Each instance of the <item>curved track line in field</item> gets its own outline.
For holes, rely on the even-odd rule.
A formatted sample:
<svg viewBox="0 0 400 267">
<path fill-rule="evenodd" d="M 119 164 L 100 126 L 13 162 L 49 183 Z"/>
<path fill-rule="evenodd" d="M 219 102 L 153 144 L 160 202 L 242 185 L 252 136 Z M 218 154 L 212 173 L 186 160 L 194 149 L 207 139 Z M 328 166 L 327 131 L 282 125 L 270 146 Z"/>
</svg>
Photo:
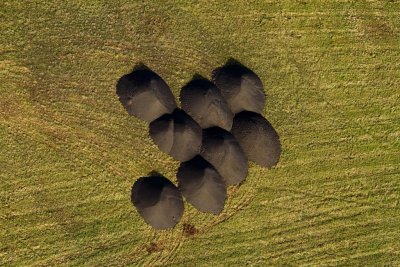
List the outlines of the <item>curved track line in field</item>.
<svg viewBox="0 0 400 267">
<path fill-rule="evenodd" d="M 169 261 L 170 259 L 176 255 L 176 253 L 183 243 L 184 239 L 184 237 L 181 232 L 179 226 L 179 228 L 174 231 L 169 231 L 161 241 L 162 242 L 167 246 L 168 246 L 167 250 L 164 249 L 161 254 L 156 255 L 156 257 L 152 258 L 149 265 L 151 266 L 154 265 L 163 265 Z"/>
<path fill-rule="evenodd" d="M 134 244 L 134 249 L 131 251 L 126 253 L 122 253 L 113 258 L 112 260 L 107 262 L 107 265 L 112 266 L 125 266 L 133 264 L 138 265 L 142 265 L 149 253 L 149 244 L 152 244 L 156 238 L 156 232 L 149 229 L 145 229 L 146 234 L 142 234 L 146 237 L 138 244 Z M 131 243 L 131 241 L 121 242 L 116 241 L 114 247 L 125 245 Z M 130 235 L 122 238 L 124 238 L 128 240 Z"/>
<path fill-rule="evenodd" d="M 155 249 L 152 251 L 147 250 L 147 251 L 142 258 L 141 256 L 140 265 L 145 266 L 154 266 L 161 265 L 165 261 L 164 259 L 181 244 L 181 241 L 178 236 L 176 236 L 177 229 L 161 231 L 158 231 L 150 229 L 149 231 L 153 232 L 153 234 L 150 242 L 145 246 L 154 245 Z"/>
<path fill-rule="evenodd" d="M 254 173 L 247 183 L 237 186 L 233 186 L 228 189 L 228 198 L 223 212 L 217 216 L 205 221 L 204 223 L 194 225 L 197 233 L 192 237 L 196 239 L 196 234 L 201 234 L 207 232 L 213 227 L 227 220 L 246 207 L 252 199 L 255 193 L 253 183 L 262 178 L 264 172 L 262 170 L 254 172 Z M 182 223 L 180 223 L 172 230 L 162 232 L 156 235 L 152 242 L 164 244 L 161 252 L 156 252 L 149 256 L 149 258 L 145 259 L 141 262 L 144 266 L 158 266 L 163 265 L 171 261 L 176 255 L 186 239 L 193 238 L 190 236 L 186 236 L 183 229 L 184 225 L 183 221 L 190 224 L 191 221 L 205 214 L 199 214 L 199 212 L 193 208 L 187 210 L 187 214 L 182 219 Z M 165 247 L 166 244 L 169 247 Z"/>
<path fill-rule="evenodd" d="M 263 173 L 262 171 L 256 171 L 251 178 L 247 178 L 251 181 L 240 186 L 234 186 L 229 188 L 228 197 L 224 211 L 219 215 L 203 223 L 194 225 L 198 231 L 193 237 L 185 235 L 183 228 L 185 223 L 190 223 L 191 221 L 204 215 L 193 208 L 186 207 L 186 212 L 181 221 L 174 229 L 161 231 L 153 230 L 150 226 L 146 227 L 145 234 L 146 238 L 128 255 L 121 255 L 111 263 L 112 265 L 121 266 L 128 265 L 133 263 L 142 266 L 161 266 L 171 261 L 179 251 L 186 239 L 192 238 L 196 238 L 196 234 L 200 234 L 206 232 L 211 228 L 225 221 L 247 206 L 254 195 L 254 190 L 248 190 L 240 192 L 241 187 L 244 188 L 245 186 L 252 187 L 251 183 L 260 179 Z M 148 247 L 154 245 L 154 251 L 149 251 Z"/>
</svg>

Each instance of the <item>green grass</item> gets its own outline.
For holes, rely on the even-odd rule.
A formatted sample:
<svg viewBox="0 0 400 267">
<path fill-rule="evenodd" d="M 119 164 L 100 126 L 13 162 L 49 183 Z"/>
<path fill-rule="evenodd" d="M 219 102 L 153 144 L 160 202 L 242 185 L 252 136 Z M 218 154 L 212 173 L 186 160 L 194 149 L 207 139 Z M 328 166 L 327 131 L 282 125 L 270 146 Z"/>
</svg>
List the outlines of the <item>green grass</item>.
<svg viewBox="0 0 400 267">
<path fill-rule="evenodd" d="M 9 266 L 124 266 L 128 265 L 211 266 L 337 266 L 400 266 L 400 1 L 192 1 L 93 1 L 21 1 L 1 0 L 0 76 L 0 265 Z M 266 170 L 251 164 L 250 173 L 244 185 L 230 188 L 225 211 L 219 216 L 203 214 L 186 204 L 184 218 L 172 231 L 155 231 L 146 225 L 130 203 L 130 190 L 134 180 L 155 169 L 174 181 L 178 163 L 159 151 L 148 137 L 146 124 L 126 114 L 115 94 L 116 80 L 141 61 L 164 78 L 177 96 L 180 89 L 195 73 L 208 77 L 213 69 L 225 63 L 231 56 L 258 73 L 264 83 L 267 96 L 265 114 L 281 136 L 283 153 L 277 168 Z M 189 238 L 182 231 L 184 223 L 192 224 L 200 231 Z M 151 244 L 157 248 L 149 252 Z"/>
</svg>

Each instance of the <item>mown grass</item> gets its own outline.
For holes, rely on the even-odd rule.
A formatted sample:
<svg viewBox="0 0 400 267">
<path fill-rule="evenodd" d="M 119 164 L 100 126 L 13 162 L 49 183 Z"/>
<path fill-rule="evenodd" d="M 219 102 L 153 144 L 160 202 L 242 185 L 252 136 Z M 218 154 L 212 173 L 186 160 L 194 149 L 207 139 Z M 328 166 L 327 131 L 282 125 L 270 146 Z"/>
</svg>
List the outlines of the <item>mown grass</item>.
<svg viewBox="0 0 400 267">
<path fill-rule="evenodd" d="M 295 265 L 400 266 L 400 172 L 399 168 L 400 134 L 400 31 L 400 3 L 396 1 L 324 1 L 178 1 L 1 1 L 0 126 L 0 164 L 1 190 L 0 265 L 11 266 L 42 265 L 94 266 L 157 265 L 186 266 L 242 266 Z M 283 149 L 281 161 L 276 168 L 268 171 L 252 164 L 247 181 L 239 187 L 230 188 L 226 208 L 220 216 L 201 214 L 188 204 L 182 222 L 173 230 L 156 232 L 143 222 L 130 203 L 130 189 L 135 179 L 155 169 L 174 181 L 178 163 L 160 152 L 148 137 L 146 124 L 126 114 L 115 95 L 115 82 L 137 63 L 143 62 L 163 77 L 177 96 L 180 89 L 195 73 L 209 78 L 211 71 L 232 57 L 258 73 L 264 83 L 267 96 L 265 115 L 280 133 Z M 193 236 L 183 234 L 184 224 L 193 225 L 198 232 Z"/>
</svg>

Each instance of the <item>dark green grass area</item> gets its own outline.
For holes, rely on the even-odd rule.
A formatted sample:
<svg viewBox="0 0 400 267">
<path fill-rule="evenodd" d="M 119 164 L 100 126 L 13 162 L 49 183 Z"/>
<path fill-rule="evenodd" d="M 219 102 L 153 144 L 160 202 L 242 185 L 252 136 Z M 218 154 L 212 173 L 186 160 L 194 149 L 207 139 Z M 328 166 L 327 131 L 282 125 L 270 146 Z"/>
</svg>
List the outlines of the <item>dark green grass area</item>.
<svg viewBox="0 0 400 267">
<path fill-rule="evenodd" d="M 119 266 L 158 265 L 181 266 L 399 266 L 400 259 L 400 1 L 181 1 L 1 1 L 0 75 L 0 265 L 9 266 Z M 181 88 L 196 74 L 209 78 L 212 70 L 224 64 L 231 57 L 258 73 L 264 84 L 267 97 L 264 114 L 280 134 L 283 152 L 279 164 L 271 171 L 251 164 L 248 179 L 240 186 L 229 188 L 227 204 L 220 216 L 202 214 L 186 203 L 183 219 L 172 231 L 155 231 L 145 224 L 130 202 L 130 190 L 135 179 L 156 170 L 175 182 L 178 163 L 159 151 L 148 136 L 148 124 L 127 115 L 114 93 L 117 80 L 139 63 L 144 63 L 167 81 L 177 98 Z M 196 229 L 194 236 L 184 232 L 184 223 Z"/>
</svg>

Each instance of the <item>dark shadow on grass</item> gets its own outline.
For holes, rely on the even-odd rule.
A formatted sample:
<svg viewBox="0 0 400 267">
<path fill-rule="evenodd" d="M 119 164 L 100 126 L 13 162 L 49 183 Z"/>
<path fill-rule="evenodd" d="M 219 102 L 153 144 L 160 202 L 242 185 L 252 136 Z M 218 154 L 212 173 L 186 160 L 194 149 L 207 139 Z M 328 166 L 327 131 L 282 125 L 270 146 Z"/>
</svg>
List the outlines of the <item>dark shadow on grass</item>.
<svg viewBox="0 0 400 267">
<path fill-rule="evenodd" d="M 208 79 L 201 75 L 197 73 L 195 73 L 192 77 L 191 81 L 196 80 L 204 80 L 209 81 Z"/>
<path fill-rule="evenodd" d="M 231 67 L 235 67 L 242 72 L 248 72 L 255 73 L 250 69 L 234 58 L 233 59 L 232 57 L 228 59 L 223 66 L 218 67 L 212 71 L 212 75 L 211 73 L 212 79 L 213 79 L 217 76 L 222 68 Z"/>
<path fill-rule="evenodd" d="M 155 170 L 150 171 L 147 175 L 149 177 L 154 176 L 159 177 L 163 177 L 163 175 L 159 172 Z"/>
<path fill-rule="evenodd" d="M 142 62 L 140 62 L 134 65 L 132 71 L 130 72 L 133 72 L 139 70 L 143 70 L 152 71 L 149 67 Z"/>
</svg>

